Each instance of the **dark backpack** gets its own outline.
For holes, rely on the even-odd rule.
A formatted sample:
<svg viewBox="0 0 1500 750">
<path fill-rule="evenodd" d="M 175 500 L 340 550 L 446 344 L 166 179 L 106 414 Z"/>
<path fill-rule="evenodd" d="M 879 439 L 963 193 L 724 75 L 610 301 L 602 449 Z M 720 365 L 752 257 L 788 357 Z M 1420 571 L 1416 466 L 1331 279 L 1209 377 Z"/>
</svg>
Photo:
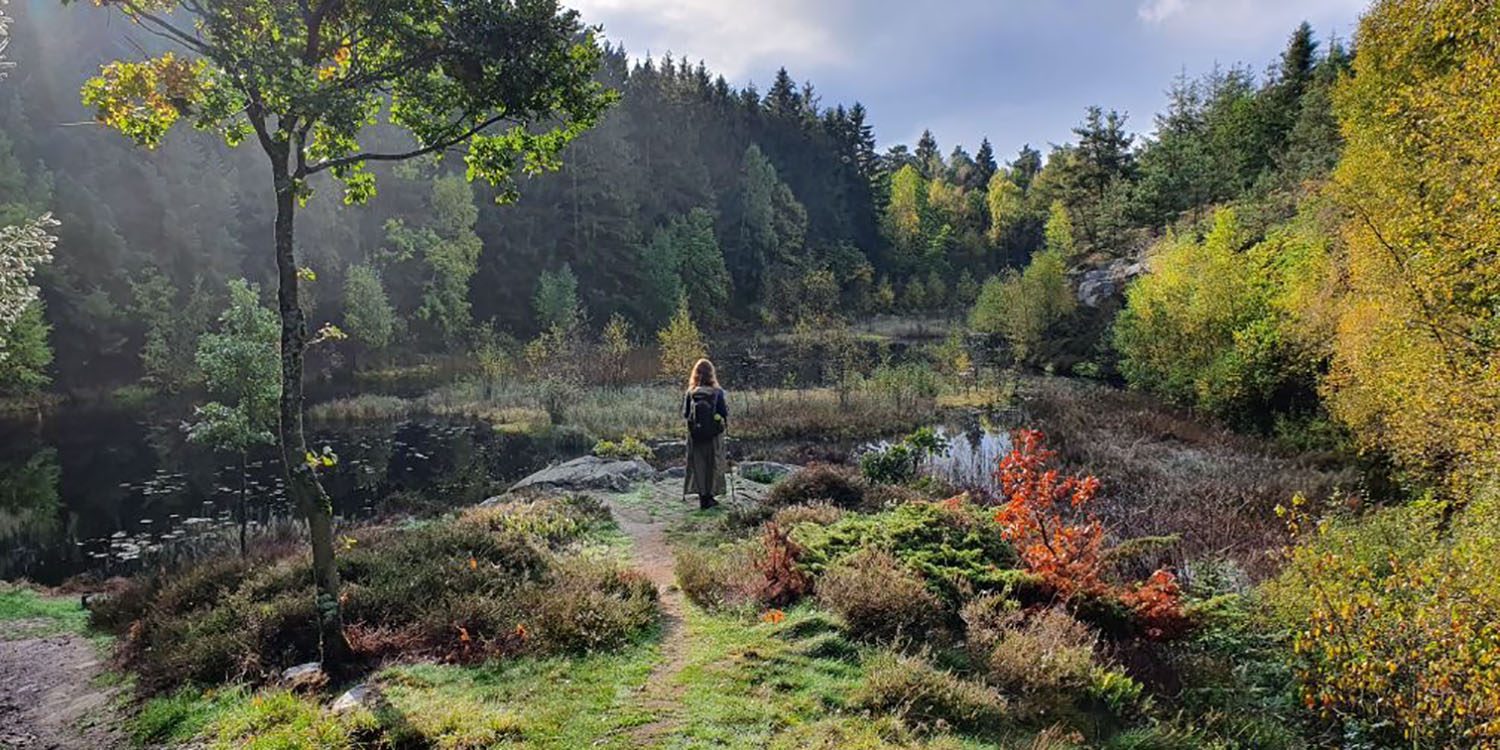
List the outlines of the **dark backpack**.
<svg viewBox="0 0 1500 750">
<path fill-rule="evenodd" d="M 695 442 L 704 442 L 712 440 L 724 432 L 724 425 L 716 413 L 717 392 L 704 390 L 692 392 L 688 415 L 689 434 Z"/>
</svg>

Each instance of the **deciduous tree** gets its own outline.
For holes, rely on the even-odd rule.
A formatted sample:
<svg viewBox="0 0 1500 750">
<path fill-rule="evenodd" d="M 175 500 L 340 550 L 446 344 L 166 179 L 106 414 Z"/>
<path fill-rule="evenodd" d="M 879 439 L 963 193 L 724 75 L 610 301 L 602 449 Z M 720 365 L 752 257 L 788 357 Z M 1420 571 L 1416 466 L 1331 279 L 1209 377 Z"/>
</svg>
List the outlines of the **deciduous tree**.
<svg viewBox="0 0 1500 750">
<path fill-rule="evenodd" d="M 270 192 L 275 196 L 274 256 L 276 260 L 282 373 L 279 436 L 289 494 L 310 524 L 324 659 L 338 664 L 345 656 L 330 503 L 311 464 L 302 427 L 303 353 L 309 338 L 299 290 L 301 279 L 294 234 L 297 206 L 310 195 L 313 177 L 326 172 L 343 183 L 347 202 L 365 202 L 374 192 L 374 176 L 366 165 L 462 149 L 469 176 L 496 182 L 503 195 L 514 195 L 513 173 L 554 168 L 563 147 L 596 120 L 611 98 L 592 79 L 601 53 L 575 12 L 561 9 L 555 0 L 519 0 L 515 2 L 407 0 L 370 4 L 317 0 L 296 4 L 266 0 L 102 0 L 101 4 L 175 44 L 178 49 L 145 59 L 110 63 L 83 87 L 84 100 L 100 122 L 147 148 L 158 146 L 170 127 L 184 119 L 237 145 L 252 137 L 270 166 Z M 367 126 L 378 121 L 407 136 L 408 146 L 375 146 Z"/>
</svg>

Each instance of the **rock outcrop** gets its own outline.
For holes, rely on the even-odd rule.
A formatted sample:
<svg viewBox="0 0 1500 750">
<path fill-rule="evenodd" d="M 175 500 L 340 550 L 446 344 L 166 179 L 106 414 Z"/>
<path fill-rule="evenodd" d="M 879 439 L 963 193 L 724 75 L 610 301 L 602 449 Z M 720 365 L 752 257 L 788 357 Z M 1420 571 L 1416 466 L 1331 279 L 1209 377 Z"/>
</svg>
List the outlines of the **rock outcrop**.
<svg viewBox="0 0 1500 750">
<path fill-rule="evenodd" d="M 641 481 L 656 477 L 656 471 L 646 462 L 638 459 L 610 459 L 590 455 L 571 460 L 539 471 L 521 480 L 510 488 L 510 493 L 525 490 L 546 490 L 566 492 L 600 491 L 611 492 L 622 492 Z"/>
</svg>

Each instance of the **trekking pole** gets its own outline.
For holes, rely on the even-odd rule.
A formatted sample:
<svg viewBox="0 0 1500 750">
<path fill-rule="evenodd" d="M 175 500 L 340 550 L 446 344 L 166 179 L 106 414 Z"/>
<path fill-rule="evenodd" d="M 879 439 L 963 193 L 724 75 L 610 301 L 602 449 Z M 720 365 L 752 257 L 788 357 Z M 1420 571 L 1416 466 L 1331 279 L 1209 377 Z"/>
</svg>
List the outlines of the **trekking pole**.
<svg viewBox="0 0 1500 750">
<path fill-rule="evenodd" d="M 736 472 L 732 461 L 729 473 L 728 471 L 729 479 L 730 498 L 731 502 L 737 502 L 737 484 L 735 478 Z"/>
</svg>

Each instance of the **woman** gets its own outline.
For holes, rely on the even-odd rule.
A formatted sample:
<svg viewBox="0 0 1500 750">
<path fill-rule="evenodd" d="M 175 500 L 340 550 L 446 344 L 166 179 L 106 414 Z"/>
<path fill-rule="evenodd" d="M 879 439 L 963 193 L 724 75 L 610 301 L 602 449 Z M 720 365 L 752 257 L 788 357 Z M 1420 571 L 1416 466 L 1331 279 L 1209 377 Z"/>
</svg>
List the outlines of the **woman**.
<svg viewBox="0 0 1500 750">
<path fill-rule="evenodd" d="M 724 437 L 729 417 L 725 393 L 718 383 L 713 362 L 701 358 L 693 365 L 684 399 L 683 414 L 689 431 L 684 494 L 698 494 L 701 509 L 709 509 L 717 506 L 716 496 L 725 493 L 725 474 L 727 467 L 724 444 Z"/>
</svg>

